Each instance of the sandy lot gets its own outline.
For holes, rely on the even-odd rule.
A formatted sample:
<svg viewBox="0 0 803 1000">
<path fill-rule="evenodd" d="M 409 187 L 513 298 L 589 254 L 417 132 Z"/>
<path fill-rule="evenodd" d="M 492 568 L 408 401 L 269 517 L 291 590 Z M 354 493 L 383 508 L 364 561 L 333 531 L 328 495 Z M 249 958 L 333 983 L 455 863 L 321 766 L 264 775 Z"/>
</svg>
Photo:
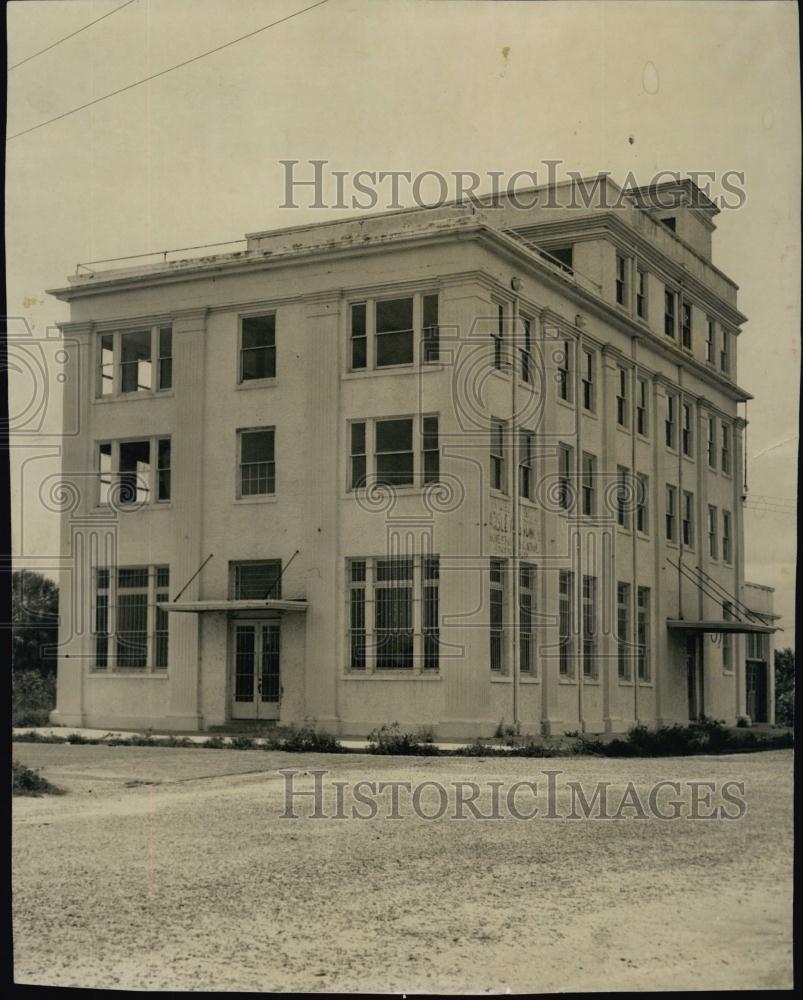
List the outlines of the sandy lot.
<svg viewBox="0 0 803 1000">
<path fill-rule="evenodd" d="M 15 980 L 20 983 L 155 990 L 465 992 L 791 988 L 792 751 L 722 757 L 628 761 L 582 758 L 536 760 L 389 758 L 174 749 L 14 744 L 15 756 L 69 791 L 69 795 L 14 801 L 14 914 Z M 634 819 L 600 820 L 533 819 L 476 820 L 448 818 L 430 821 L 417 817 L 402 792 L 401 819 L 386 818 L 390 798 L 378 795 L 379 817 L 369 821 L 307 818 L 313 806 L 299 800 L 297 820 L 283 819 L 283 768 L 328 770 L 328 780 L 474 781 L 511 783 L 521 779 L 545 782 L 542 770 L 559 770 L 560 814 L 570 811 L 565 781 L 611 782 L 610 796 L 632 781 L 642 797 L 656 780 L 745 781 L 748 813 L 739 821 Z M 435 812 L 439 798 L 426 794 L 420 808 Z M 518 806 L 528 812 L 533 802 L 524 795 Z"/>
</svg>

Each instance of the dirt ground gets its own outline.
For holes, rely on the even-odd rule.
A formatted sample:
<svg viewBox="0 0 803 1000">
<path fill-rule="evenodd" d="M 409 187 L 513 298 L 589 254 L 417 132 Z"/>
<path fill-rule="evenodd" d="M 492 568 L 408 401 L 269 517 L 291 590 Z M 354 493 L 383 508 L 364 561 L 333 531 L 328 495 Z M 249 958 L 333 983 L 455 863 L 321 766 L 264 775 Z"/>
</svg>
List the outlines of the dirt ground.
<svg viewBox="0 0 803 1000">
<path fill-rule="evenodd" d="M 14 744 L 14 756 L 68 791 L 68 795 L 14 801 L 14 934 L 16 983 L 145 990 L 464 992 L 791 988 L 792 752 L 656 760 L 566 759 L 457 759 L 306 755 L 251 751 Z M 387 818 L 390 798 L 378 795 L 379 815 L 371 820 L 331 818 L 334 798 L 325 799 L 329 818 L 311 819 L 312 799 L 298 800 L 296 820 L 282 818 L 285 781 L 278 768 L 296 768 L 298 787 L 311 787 L 303 772 L 325 769 L 329 780 L 480 782 L 503 782 L 503 792 L 515 780 L 546 781 L 542 771 L 559 770 L 559 815 L 570 812 L 566 781 L 579 781 L 590 795 L 595 781 L 611 782 L 610 796 L 634 782 L 643 801 L 655 781 L 744 781 L 747 813 L 738 821 L 642 818 L 516 820 L 503 808 L 504 820 L 453 819 L 452 799 L 443 819 L 422 820 L 401 793 L 400 819 Z M 427 791 L 419 811 L 435 812 L 439 799 Z M 528 812 L 533 801 L 523 794 L 518 808 Z"/>
</svg>

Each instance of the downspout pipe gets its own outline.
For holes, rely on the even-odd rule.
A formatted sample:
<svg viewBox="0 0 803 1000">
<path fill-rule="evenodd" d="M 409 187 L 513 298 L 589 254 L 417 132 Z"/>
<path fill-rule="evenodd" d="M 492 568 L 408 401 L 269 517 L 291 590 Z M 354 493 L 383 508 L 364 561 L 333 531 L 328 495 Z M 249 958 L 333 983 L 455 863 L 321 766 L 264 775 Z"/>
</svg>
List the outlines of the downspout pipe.
<svg viewBox="0 0 803 1000">
<path fill-rule="evenodd" d="M 518 732 L 520 724 L 520 692 L 519 688 L 520 676 L 519 649 L 520 579 L 519 575 L 520 555 L 519 523 L 520 509 L 519 484 L 519 433 L 517 422 L 518 350 L 519 316 L 519 296 L 514 294 L 512 305 L 511 384 L 511 418 L 510 425 L 512 437 L 511 455 L 513 468 L 512 485 L 512 542 L 511 546 L 512 598 L 512 654 L 513 658 L 512 671 L 513 724 Z M 517 290 L 517 278 L 511 281 L 512 289 Z"/>
</svg>

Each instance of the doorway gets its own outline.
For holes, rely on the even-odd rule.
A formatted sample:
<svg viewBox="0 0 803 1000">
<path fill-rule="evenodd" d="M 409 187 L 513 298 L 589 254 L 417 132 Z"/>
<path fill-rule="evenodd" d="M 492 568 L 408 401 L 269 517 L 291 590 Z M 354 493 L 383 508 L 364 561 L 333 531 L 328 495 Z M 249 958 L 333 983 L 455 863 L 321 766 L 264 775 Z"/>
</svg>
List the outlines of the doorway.
<svg viewBox="0 0 803 1000">
<path fill-rule="evenodd" d="M 233 626 L 232 661 L 232 690 L 231 719 L 279 720 L 281 689 L 280 658 L 280 625 L 278 621 L 260 620 L 256 621 L 236 621 Z"/>
</svg>

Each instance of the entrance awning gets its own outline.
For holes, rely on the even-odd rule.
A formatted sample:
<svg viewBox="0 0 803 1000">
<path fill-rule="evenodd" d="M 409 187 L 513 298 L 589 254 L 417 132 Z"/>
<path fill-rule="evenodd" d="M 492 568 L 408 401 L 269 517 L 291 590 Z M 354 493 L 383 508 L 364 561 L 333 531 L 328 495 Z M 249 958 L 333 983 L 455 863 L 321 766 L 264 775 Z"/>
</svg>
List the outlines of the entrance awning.
<svg viewBox="0 0 803 1000">
<path fill-rule="evenodd" d="M 729 620 L 702 620 L 668 619 L 667 626 L 670 631 L 705 633 L 726 633 L 771 634 L 779 630 L 775 627 L 767 624 Z"/>
<path fill-rule="evenodd" d="M 306 612 L 308 606 L 306 600 L 277 599 L 265 600 L 216 600 L 173 602 L 160 602 L 157 607 L 166 612 L 182 612 L 195 613 L 218 612 L 247 612 L 266 611 L 289 612 Z"/>
</svg>

